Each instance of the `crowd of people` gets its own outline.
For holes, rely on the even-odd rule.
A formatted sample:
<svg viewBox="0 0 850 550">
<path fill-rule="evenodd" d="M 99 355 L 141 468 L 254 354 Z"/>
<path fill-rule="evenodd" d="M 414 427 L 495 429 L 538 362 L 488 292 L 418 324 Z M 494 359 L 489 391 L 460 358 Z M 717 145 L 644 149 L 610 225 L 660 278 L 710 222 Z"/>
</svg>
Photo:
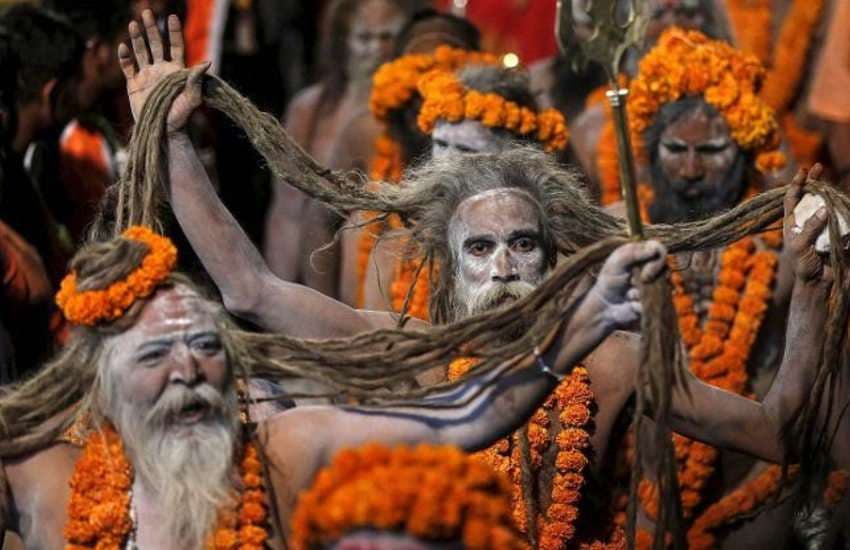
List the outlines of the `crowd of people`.
<svg viewBox="0 0 850 550">
<path fill-rule="evenodd" d="M 286 0 L 41 0 L 0 6 L 0 548 L 401 550 L 456 549 L 847 549 L 850 541 L 850 0 L 638 0 L 646 18 L 645 40 L 625 53 L 619 76 L 582 61 L 583 43 L 598 33 L 603 10 L 584 0 L 564 1 L 574 32 L 555 34 L 555 2 L 548 0 L 337 0 L 303 3 Z M 637 205 L 622 193 L 624 139 L 632 146 Z M 611 86 L 626 91 L 627 128 L 618 124 Z M 629 208 L 639 210 L 645 241 L 629 235 Z"/>
</svg>

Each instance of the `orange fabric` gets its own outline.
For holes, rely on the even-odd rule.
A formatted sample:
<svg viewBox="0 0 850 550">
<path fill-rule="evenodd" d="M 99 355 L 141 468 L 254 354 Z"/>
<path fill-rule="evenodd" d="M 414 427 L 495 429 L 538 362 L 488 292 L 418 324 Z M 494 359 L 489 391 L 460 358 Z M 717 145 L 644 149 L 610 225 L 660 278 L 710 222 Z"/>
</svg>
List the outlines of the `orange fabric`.
<svg viewBox="0 0 850 550">
<path fill-rule="evenodd" d="M 76 241 L 81 238 L 87 226 L 93 219 L 105 190 L 114 182 L 115 176 L 109 144 L 103 134 L 74 121 L 67 126 L 60 139 L 60 164 L 62 183 L 65 197 L 73 203 L 68 211 L 67 219 L 62 220 Z"/>
<path fill-rule="evenodd" d="M 850 122 L 850 96 L 847 92 L 850 88 L 850 32 L 847 27 L 850 23 L 850 0 L 834 0 L 834 10 L 831 14 L 827 37 L 818 62 L 808 102 L 808 108 L 811 113 L 826 120 L 842 123 Z"/>
<path fill-rule="evenodd" d="M 2 266 L 2 288 L 4 304 L 27 305 L 45 302 L 50 298 L 52 291 L 43 262 L 37 251 L 18 234 L 4 223 L 0 222 L 0 266 Z"/>
<path fill-rule="evenodd" d="M 186 61 L 188 66 L 193 66 L 207 60 L 214 61 L 211 57 L 212 47 L 211 40 L 213 40 L 216 13 L 219 8 L 218 3 L 226 0 L 187 0 L 187 13 L 184 31 L 184 37 L 186 49 Z"/>
</svg>

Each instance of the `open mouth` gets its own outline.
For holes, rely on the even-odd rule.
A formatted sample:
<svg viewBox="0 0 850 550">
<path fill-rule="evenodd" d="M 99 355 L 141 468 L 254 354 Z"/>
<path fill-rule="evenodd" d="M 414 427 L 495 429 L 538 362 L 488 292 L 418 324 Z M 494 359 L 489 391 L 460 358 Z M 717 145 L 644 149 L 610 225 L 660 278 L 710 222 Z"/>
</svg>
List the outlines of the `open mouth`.
<svg viewBox="0 0 850 550">
<path fill-rule="evenodd" d="M 209 406 L 201 401 L 196 401 L 183 406 L 176 416 L 176 423 L 182 425 L 191 425 L 202 421 L 207 415 L 209 411 Z"/>
</svg>

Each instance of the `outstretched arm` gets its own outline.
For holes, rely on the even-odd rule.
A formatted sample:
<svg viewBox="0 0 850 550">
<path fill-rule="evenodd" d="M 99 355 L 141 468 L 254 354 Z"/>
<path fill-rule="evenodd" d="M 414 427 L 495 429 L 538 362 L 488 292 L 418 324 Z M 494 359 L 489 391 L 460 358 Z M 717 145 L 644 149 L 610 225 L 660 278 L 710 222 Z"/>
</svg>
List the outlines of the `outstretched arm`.
<svg viewBox="0 0 850 550">
<path fill-rule="evenodd" d="M 458 390 L 437 396 L 419 406 L 398 409 L 330 408 L 296 411 L 301 414 L 301 422 L 317 423 L 315 433 L 325 433 L 322 456 L 328 457 L 341 448 L 355 446 L 367 441 L 394 443 L 425 442 L 456 445 L 470 451 L 481 449 L 516 430 L 543 402 L 557 384 L 556 377 L 546 372 L 538 365 L 533 365 L 500 377 L 497 373 L 473 378 Z M 596 283 L 586 295 L 542 359 L 555 373 L 566 373 L 616 328 L 630 324 L 640 316 L 639 294 L 629 281 L 634 267 L 642 266 L 640 276 L 645 280 L 653 280 L 664 268 L 664 249 L 657 242 L 631 244 L 620 248 L 607 261 Z M 429 404 L 447 404 L 458 403 L 458 408 L 428 408 Z"/>
<path fill-rule="evenodd" d="M 781 435 L 782 429 L 797 412 L 813 386 L 819 363 L 827 315 L 825 306 L 829 293 L 831 278 L 822 260 L 815 251 L 814 243 L 826 224 L 826 216 L 814 216 L 806 222 L 801 232 L 794 232 L 794 208 L 801 198 L 805 174 L 800 171 L 792 183 L 785 200 L 785 231 L 784 240 L 788 259 L 795 278 L 787 324 L 785 348 L 782 364 L 771 388 L 761 403 L 738 396 L 702 382 L 691 375 L 689 395 L 679 387 L 673 392 L 673 428 L 677 432 L 715 446 L 745 452 L 773 462 L 781 462 L 784 457 Z"/>
<path fill-rule="evenodd" d="M 378 327 L 392 326 L 388 315 L 360 312 L 305 287 L 280 280 L 270 270 L 259 252 L 221 201 L 212 186 L 190 141 L 183 130 L 190 115 L 201 103 L 201 80 L 206 67 L 201 66 L 193 71 L 182 94 L 176 99 L 168 116 L 169 182 L 170 200 L 176 216 L 188 239 L 222 294 L 226 308 L 236 315 L 251 320 L 267 330 L 281 332 L 297 337 L 318 338 L 349 336 Z M 168 18 L 168 27 L 171 50 L 171 61 L 165 60 L 163 43 L 151 12 L 143 13 L 147 45 L 138 22 L 132 22 L 129 27 L 133 53 L 123 43 L 119 49 L 119 59 L 125 76 L 133 113 L 137 118 L 149 93 L 162 78 L 184 68 L 183 41 L 180 21 L 175 15 Z"/>
</svg>

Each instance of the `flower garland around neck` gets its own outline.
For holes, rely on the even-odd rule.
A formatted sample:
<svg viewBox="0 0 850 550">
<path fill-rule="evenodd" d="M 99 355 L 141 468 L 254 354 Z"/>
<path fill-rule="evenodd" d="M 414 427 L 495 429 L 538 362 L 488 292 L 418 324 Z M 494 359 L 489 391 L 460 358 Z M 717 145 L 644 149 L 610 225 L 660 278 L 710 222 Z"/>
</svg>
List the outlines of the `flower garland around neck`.
<svg viewBox="0 0 850 550">
<path fill-rule="evenodd" d="M 548 109 L 538 112 L 508 100 L 495 93 L 485 93 L 472 89 L 467 89 L 452 72 L 433 71 L 419 80 L 419 91 L 424 101 L 418 116 L 419 128 L 427 134 L 431 134 L 438 119 L 454 123 L 469 119 L 479 121 L 486 127 L 505 129 L 518 136 L 532 139 L 540 143 L 546 152 L 561 151 L 566 147 L 569 137 L 566 121 L 561 113 L 554 109 Z"/>
<path fill-rule="evenodd" d="M 739 395 L 745 395 L 748 381 L 747 364 L 769 305 L 778 262 L 776 251 L 770 249 L 758 250 L 753 237 L 746 237 L 721 252 L 719 271 L 705 322 L 701 325 L 693 298 L 685 289 L 681 274 L 673 270 L 672 280 L 674 288 L 673 300 L 683 341 L 688 351 L 690 370 L 703 381 Z M 675 453 L 679 464 L 679 480 L 683 513 L 686 518 L 691 517 L 702 499 L 701 493 L 715 469 L 713 465 L 719 453 L 714 447 L 674 434 Z M 650 519 L 657 516 L 658 503 L 655 485 L 644 479 L 639 486 L 639 499 Z M 748 511 L 741 507 L 736 514 Z M 770 242 L 774 237 L 763 239 Z"/>
<path fill-rule="evenodd" d="M 562 550 L 571 547 L 593 550 L 626 550 L 626 540 L 622 530 L 613 526 L 608 541 L 576 541 L 576 524 L 580 511 L 579 507 L 585 482 L 584 471 L 589 464 L 590 441 L 589 426 L 592 421 L 593 394 L 586 368 L 577 367 L 556 389 L 540 409 L 533 414 L 527 426 L 532 471 L 536 474 L 546 467 L 543 455 L 553 443 L 557 446 L 549 505 L 537 518 L 540 550 Z M 529 533 L 529 517 L 522 482 L 523 468 L 520 454 L 519 435 L 515 434 L 476 454 L 493 468 L 508 475 L 513 484 L 513 516 L 515 522 L 523 533 Z M 466 375 L 478 363 L 471 359 L 460 359 L 451 363 L 448 370 L 448 380 L 455 381 Z M 560 424 L 560 432 L 553 434 L 551 417 L 556 414 Z"/>
<path fill-rule="evenodd" d="M 630 96 L 627 105 L 631 135 L 638 159 L 646 160 L 647 154 L 643 141 L 643 133 L 652 126 L 658 114 L 665 105 L 690 97 L 700 97 L 719 112 L 728 126 L 731 137 L 741 149 L 753 153 L 755 168 L 762 173 L 770 173 L 785 166 L 786 158 L 779 148 L 780 143 L 779 126 L 774 110 L 758 95 L 766 73 L 764 68 L 755 56 L 745 54 L 720 41 L 711 40 L 699 32 L 671 28 L 663 33 L 657 44 L 640 62 L 638 74 L 630 83 Z M 608 128 L 603 128 L 597 153 L 597 165 L 603 197 L 610 198 L 619 195 L 619 178 L 613 122 L 609 115 Z"/>
<path fill-rule="evenodd" d="M 71 496 L 68 507 L 68 520 L 63 530 L 67 550 L 81 550 L 87 548 L 106 550 L 121 550 L 133 529 L 131 514 L 131 490 L 133 482 L 133 472 L 119 435 L 109 426 L 89 434 L 70 480 Z M 250 442 L 245 445 L 240 466 L 242 489 L 238 511 L 220 513 L 219 526 L 207 541 L 206 550 L 261 550 L 269 536 L 265 527 L 268 516 L 266 495 L 263 486 L 263 466 L 255 443 Z"/>
<path fill-rule="evenodd" d="M 140 226 L 132 226 L 122 234 L 122 238 L 140 242 L 150 248 L 140 266 L 123 279 L 113 283 L 104 289 L 81 291 L 77 290 L 77 274 L 72 272 L 63 279 L 56 297 L 56 302 L 67 320 L 76 325 L 92 326 L 100 322 L 118 319 L 139 299 L 149 296 L 172 272 L 177 262 L 177 249 L 168 238 L 156 234 L 148 228 Z"/>
</svg>

